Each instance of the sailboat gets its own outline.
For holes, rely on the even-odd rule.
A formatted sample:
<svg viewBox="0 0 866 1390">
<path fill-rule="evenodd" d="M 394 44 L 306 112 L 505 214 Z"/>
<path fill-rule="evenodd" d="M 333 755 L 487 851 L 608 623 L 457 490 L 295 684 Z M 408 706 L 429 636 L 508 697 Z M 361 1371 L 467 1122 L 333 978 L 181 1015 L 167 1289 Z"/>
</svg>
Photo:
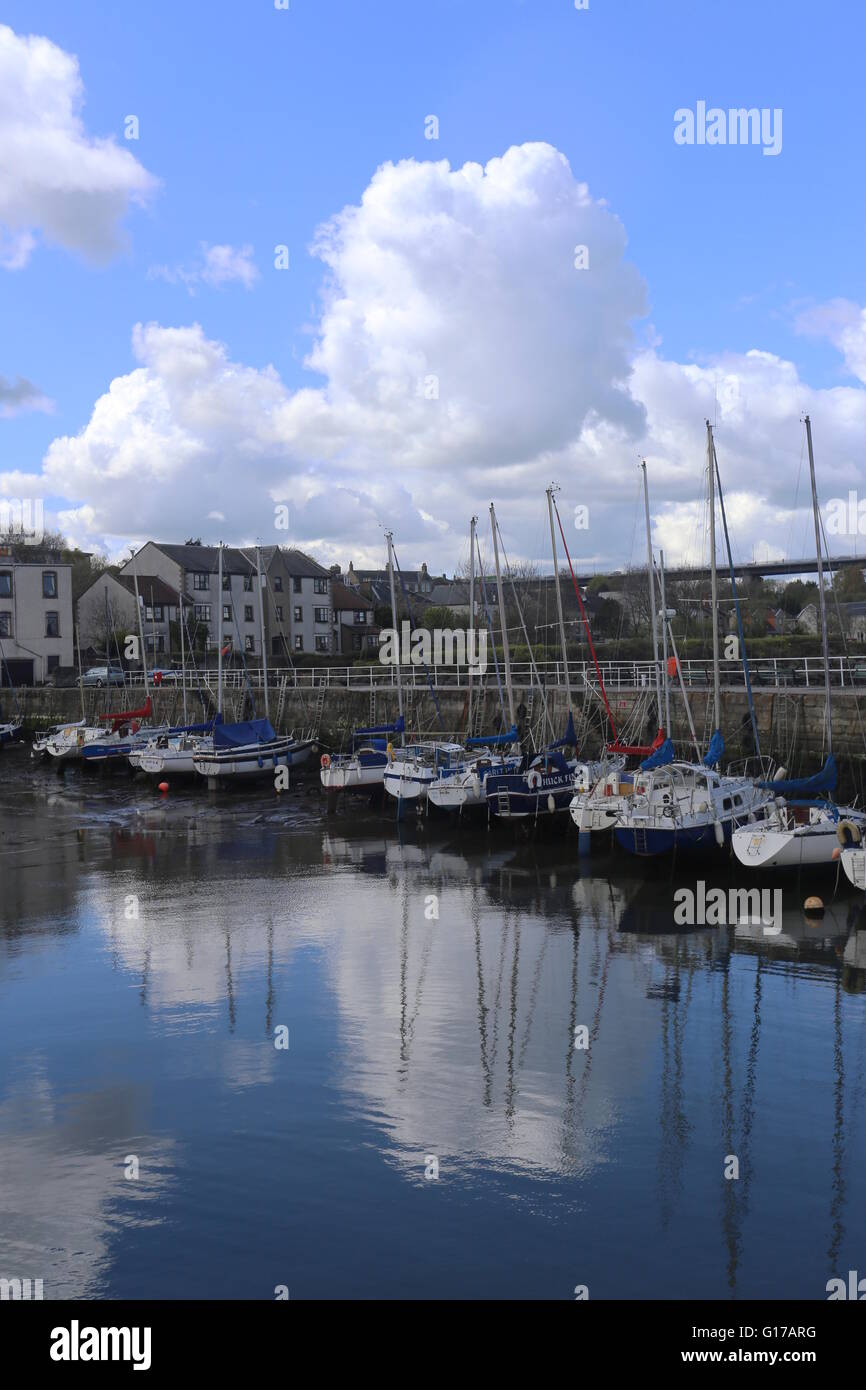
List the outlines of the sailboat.
<svg viewBox="0 0 866 1390">
<path fill-rule="evenodd" d="M 774 799 L 774 807 L 760 825 L 744 828 L 733 835 L 733 852 L 742 865 L 753 868 L 785 868 L 803 865 L 831 865 L 845 840 L 860 839 L 866 831 L 866 813 L 850 807 L 839 807 L 830 800 L 837 781 L 837 769 L 833 752 L 832 704 L 830 687 L 828 630 L 823 575 L 823 551 L 810 418 L 807 414 L 805 422 L 816 544 L 817 574 L 824 674 L 827 739 L 827 756 L 823 769 L 810 777 L 798 779 L 779 778 L 762 784 Z M 852 869 L 855 861 L 849 859 Z"/>
<path fill-rule="evenodd" d="M 663 721 L 661 687 L 659 674 L 655 587 L 653 565 L 646 461 L 642 460 L 649 589 L 650 617 L 653 642 L 655 687 L 658 718 L 657 734 L 650 745 L 623 744 L 617 733 L 585 613 L 561 525 L 559 521 L 574 586 L 583 617 L 604 705 L 614 740 L 605 747 L 606 760 L 595 778 L 590 775 L 575 781 L 575 793 L 569 806 L 570 813 L 579 833 L 579 853 L 586 854 L 590 850 L 592 832 L 609 831 L 629 805 L 634 783 L 632 772 L 626 770 L 626 760 L 653 756 L 666 746 L 667 730 L 670 726 L 669 691 L 665 687 L 666 715 Z"/>
<path fill-rule="evenodd" d="M 297 739 L 293 733 L 278 735 L 270 723 L 263 593 L 260 550 L 257 550 L 257 563 L 263 663 L 265 718 L 256 718 L 254 709 L 252 720 L 229 723 L 222 722 L 222 665 L 223 649 L 221 623 L 218 632 L 218 721 L 214 724 L 212 746 L 206 741 L 193 750 L 192 763 L 194 772 L 212 782 L 241 778 L 248 779 L 272 775 L 280 768 L 288 769 L 305 763 L 313 749 L 314 739 Z M 218 568 L 218 592 L 222 593 L 223 552 L 220 544 Z"/>
<path fill-rule="evenodd" d="M 20 735 L 22 728 L 22 720 L 19 713 L 14 720 L 4 720 L 0 710 L 0 747 L 17 739 Z M 5 669 L 17 710 L 18 706 L 17 697 L 3 649 L 2 641 L 0 644 L 0 661 Z"/>
<path fill-rule="evenodd" d="M 712 426 L 706 421 L 713 657 L 713 691 L 714 731 L 702 763 L 676 762 L 673 743 L 668 739 L 641 764 L 640 774 L 635 776 L 633 794 L 614 827 L 617 841 L 627 852 L 640 856 L 656 856 L 679 848 L 686 851 L 706 853 L 725 846 L 738 826 L 749 823 L 764 814 L 772 799 L 770 793 L 748 776 L 724 776 L 718 769 L 726 749 L 720 729 L 721 715 L 718 608 L 715 527 L 715 495 L 718 472 Z M 747 670 L 744 648 L 743 663 Z"/>
<path fill-rule="evenodd" d="M 402 746 L 394 747 L 391 736 L 397 736 L 402 742 L 405 731 L 401 667 L 398 659 L 396 670 L 398 705 L 398 719 L 393 723 L 354 729 L 350 750 L 342 754 L 323 753 L 321 757 L 320 778 L 322 786 L 329 795 L 329 802 L 337 793 L 347 791 L 367 791 L 383 785 L 385 771 L 390 762 L 401 759 L 404 752 Z M 385 532 L 387 544 L 392 620 L 393 631 L 398 630 L 393 555 L 393 532 Z"/>
</svg>

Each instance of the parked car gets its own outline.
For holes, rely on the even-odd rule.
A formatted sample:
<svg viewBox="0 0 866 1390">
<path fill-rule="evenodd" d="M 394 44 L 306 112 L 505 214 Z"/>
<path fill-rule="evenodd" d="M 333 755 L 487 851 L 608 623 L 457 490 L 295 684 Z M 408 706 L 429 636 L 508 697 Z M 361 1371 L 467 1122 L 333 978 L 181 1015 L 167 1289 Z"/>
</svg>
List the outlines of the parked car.
<svg viewBox="0 0 866 1390">
<path fill-rule="evenodd" d="M 104 687 L 108 685 L 121 685 L 125 683 L 123 671 L 119 667 L 111 666 L 90 667 L 83 675 L 81 682 L 84 686 Z"/>
</svg>

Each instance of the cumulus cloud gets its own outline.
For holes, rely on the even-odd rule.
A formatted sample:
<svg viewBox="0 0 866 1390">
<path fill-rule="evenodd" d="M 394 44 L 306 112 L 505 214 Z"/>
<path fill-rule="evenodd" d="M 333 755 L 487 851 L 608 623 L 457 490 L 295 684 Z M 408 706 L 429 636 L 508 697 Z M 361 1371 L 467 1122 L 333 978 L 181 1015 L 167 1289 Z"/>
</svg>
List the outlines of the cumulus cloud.
<svg viewBox="0 0 866 1390">
<path fill-rule="evenodd" d="M 202 241 L 198 260 L 187 266 L 174 266 L 156 265 L 149 268 L 148 277 L 152 279 L 161 279 L 171 284 L 182 283 L 191 295 L 195 293 L 196 287 L 202 283 L 218 288 L 236 281 L 251 290 L 259 277 L 259 272 L 254 260 L 253 247 L 249 244 L 236 248 L 228 244 L 211 245 Z"/>
<path fill-rule="evenodd" d="M 112 138 L 95 138 L 86 133 L 81 115 L 85 94 L 76 58 L 44 37 L 16 35 L 8 26 L 0 25 L 0 265 L 9 270 L 21 269 L 32 255 L 38 231 L 49 241 L 97 261 L 105 261 L 123 245 L 118 224 L 131 203 L 143 203 L 154 191 L 158 183 L 130 153 Z"/>
<path fill-rule="evenodd" d="M 580 502 L 590 506 L 590 530 L 573 532 L 575 557 L 582 566 L 627 565 L 632 553 L 641 455 L 647 456 L 656 536 L 672 564 L 700 553 L 706 417 L 715 420 L 734 549 L 745 559 L 758 547 L 808 554 L 808 485 L 803 470 L 801 411 L 813 413 L 819 464 L 836 493 L 859 481 L 859 452 L 866 422 L 866 391 L 855 385 L 814 392 L 801 378 L 794 363 L 759 349 L 686 364 L 667 360 L 654 333 L 636 334 L 648 310 L 645 284 L 627 257 L 624 227 L 549 145 L 529 143 L 483 166 L 407 161 L 378 169 L 360 201 L 321 226 L 311 248 L 326 267 L 320 310 L 307 363 L 312 383 L 291 391 L 273 366 L 241 364 L 199 325 L 138 324 L 133 332 L 134 369 L 115 378 L 78 434 L 54 440 L 43 462 L 44 495 L 68 498 L 70 529 L 99 545 L 104 537 L 213 535 L 217 513 L 229 518 L 232 539 L 293 540 L 331 561 L 380 562 L 383 525 L 393 526 L 403 561 L 452 569 L 465 553 L 468 516 L 495 498 L 511 556 L 544 558 L 544 488 L 553 478 L 561 484 L 563 515 Z M 290 532 L 275 527 L 275 503 L 290 502 Z"/>
<path fill-rule="evenodd" d="M 20 375 L 14 382 L 0 375 L 0 418 L 8 418 L 24 411 L 37 411 L 50 412 L 53 408 L 53 404 L 38 387 Z"/>
<path fill-rule="evenodd" d="M 799 332 L 812 336 L 826 338 L 838 349 L 844 358 L 847 369 L 862 382 L 866 383 L 866 309 L 846 299 L 837 298 L 824 305 L 815 306 L 799 314 L 795 325 Z"/>
</svg>

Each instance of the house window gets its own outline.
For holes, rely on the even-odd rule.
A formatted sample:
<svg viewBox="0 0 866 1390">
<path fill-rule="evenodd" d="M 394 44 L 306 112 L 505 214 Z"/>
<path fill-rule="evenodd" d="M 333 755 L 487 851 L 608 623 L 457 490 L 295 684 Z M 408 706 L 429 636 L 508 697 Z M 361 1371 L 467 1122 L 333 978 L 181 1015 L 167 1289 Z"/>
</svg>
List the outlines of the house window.
<svg viewBox="0 0 866 1390">
<path fill-rule="evenodd" d="M 253 590 L 253 577 L 251 573 L 244 576 L 243 582 L 244 592 L 250 592 Z"/>
<path fill-rule="evenodd" d="M 224 574 L 222 580 L 222 591 L 229 591 L 230 587 L 230 577 L 228 574 Z"/>
<path fill-rule="evenodd" d="M 324 635 L 316 635 L 315 640 L 315 648 L 317 652 L 327 653 L 329 650 L 330 640 L 328 636 Z"/>
<path fill-rule="evenodd" d="M 283 623 L 283 607 L 280 605 L 275 605 L 276 618 L 279 623 Z"/>
<path fill-rule="evenodd" d="M 5 598 L 11 598 L 13 594 L 12 577 L 11 571 L 0 571 L 0 597 Z"/>
<path fill-rule="evenodd" d="M 42 578 L 42 588 L 43 598 L 48 599 L 54 599 L 58 597 L 57 582 L 57 576 L 56 572 L 50 571 L 43 571 Z"/>
<path fill-rule="evenodd" d="M 299 623 L 303 622 L 303 610 L 301 606 L 294 606 L 293 613 L 294 622 Z"/>
<path fill-rule="evenodd" d="M 211 619 L 211 604 L 196 604 L 194 607 L 194 616 L 196 621 L 210 623 Z"/>
<path fill-rule="evenodd" d="M 55 611 L 47 611 L 45 614 L 45 636 L 51 638 L 56 638 L 60 636 L 59 623 L 59 613 Z"/>
<path fill-rule="evenodd" d="M 244 605 L 244 621 L 251 624 L 254 620 L 253 611 L 253 605 Z"/>
<path fill-rule="evenodd" d="M 318 607 L 314 609 L 314 622 L 321 624 L 326 624 L 330 622 L 330 610 L 325 607 Z"/>
<path fill-rule="evenodd" d="M 276 592 L 283 592 L 283 581 L 281 575 L 275 575 L 273 579 L 273 587 Z"/>
<path fill-rule="evenodd" d="M 353 650 L 357 651 L 361 651 L 362 645 L 362 638 L 361 634 L 353 634 Z"/>
<path fill-rule="evenodd" d="M 296 635 L 294 639 L 294 647 L 295 651 L 299 652 L 303 651 L 303 635 Z"/>
<path fill-rule="evenodd" d="M 272 636 L 272 656 L 276 658 L 282 655 L 282 639 L 277 636 Z"/>
<path fill-rule="evenodd" d="M 365 625 L 366 621 L 366 614 L 364 610 L 356 610 L 354 614 L 354 621 L 355 625 Z"/>
<path fill-rule="evenodd" d="M 193 588 L 197 591 L 204 591 L 209 589 L 210 583 L 210 575 L 206 573 L 196 572 L 193 576 Z"/>
<path fill-rule="evenodd" d="M 0 638 L 12 638 L 12 614 L 8 612 L 0 612 Z"/>
<path fill-rule="evenodd" d="M 56 670 L 60 663 L 60 656 L 56 654 L 54 655 L 48 655 L 46 659 L 46 672 L 50 673 Z"/>
<path fill-rule="evenodd" d="M 293 592 L 297 594 L 302 592 L 302 578 L 299 576 L 293 576 Z"/>
<path fill-rule="evenodd" d="M 329 582 L 327 578 L 314 578 L 314 593 L 318 595 L 327 595 L 329 591 L 328 586 Z"/>
<path fill-rule="evenodd" d="M 249 634 L 244 637 L 244 650 L 248 653 L 253 653 L 255 650 L 255 640 L 253 635 Z"/>
<path fill-rule="evenodd" d="M 223 622 L 231 622 L 231 605 L 222 605 L 222 618 Z"/>
<path fill-rule="evenodd" d="M 147 606 L 145 612 L 145 620 L 150 621 L 163 622 L 164 618 L 163 616 L 164 612 L 163 605 L 154 605 L 153 607 Z"/>
</svg>

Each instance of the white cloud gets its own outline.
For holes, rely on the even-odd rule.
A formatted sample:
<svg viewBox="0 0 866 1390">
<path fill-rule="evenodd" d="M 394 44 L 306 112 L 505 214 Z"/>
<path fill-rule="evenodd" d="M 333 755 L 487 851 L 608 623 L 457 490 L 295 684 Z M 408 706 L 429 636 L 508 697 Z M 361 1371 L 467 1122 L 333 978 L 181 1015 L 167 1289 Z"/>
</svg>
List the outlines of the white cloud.
<svg viewBox="0 0 866 1390">
<path fill-rule="evenodd" d="M 793 553 L 809 553 L 801 412 L 811 410 L 825 498 L 859 484 L 861 443 L 866 427 L 866 391 L 851 385 L 816 392 L 803 382 L 794 363 L 760 349 L 684 364 L 664 359 L 657 337 L 637 341 L 633 326 L 646 312 L 646 293 L 638 272 L 625 258 L 626 234 L 618 219 L 576 179 L 563 156 L 546 144 L 512 148 L 486 166 L 408 161 L 377 170 L 361 201 L 319 229 L 313 248 L 328 270 L 308 364 L 317 383 L 292 392 L 272 366 L 243 365 L 199 326 L 137 325 L 132 338 L 137 367 L 115 378 L 78 435 L 55 439 L 44 460 L 43 493 L 68 498 L 79 531 L 88 526 L 94 546 L 134 531 L 134 538 L 213 535 L 217 512 L 231 519 L 232 539 L 294 540 L 331 561 L 380 562 L 383 524 L 393 526 L 402 560 L 451 570 L 465 554 L 469 515 L 495 499 L 511 557 L 545 557 L 545 487 L 553 478 L 561 484 L 563 517 L 579 502 L 590 505 L 590 531 L 573 533 L 575 561 L 609 568 L 631 560 L 638 495 L 638 455 L 647 456 L 655 530 L 670 563 L 699 556 L 706 417 L 714 418 L 735 555 L 748 558 L 758 545 Z M 291 502 L 291 533 L 274 528 L 274 503 Z M 574 269 L 574 246 L 589 247 L 589 270 Z"/>
<path fill-rule="evenodd" d="M 188 266 L 174 266 L 156 265 L 149 268 L 148 277 L 152 279 L 161 279 L 171 284 L 182 283 L 191 295 L 195 293 L 196 286 L 202 283 L 218 288 L 233 282 L 240 282 L 247 290 L 252 289 L 260 274 L 253 258 L 253 247 L 247 244 L 237 249 L 228 244 L 214 245 L 201 242 L 199 260 Z"/>
<path fill-rule="evenodd" d="M 842 354 L 849 372 L 866 384 L 866 309 L 846 299 L 839 298 L 802 312 L 795 323 L 799 332 L 828 339 Z"/>
<path fill-rule="evenodd" d="M 39 231 L 47 240 L 99 262 L 108 259 L 122 245 L 119 223 L 131 203 L 143 203 L 154 191 L 158 183 L 130 153 L 113 139 L 88 136 L 81 117 L 84 90 L 76 58 L 44 37 L 16 35 L 8 26 L 0 25 L 0 265 L 9 270 L 21 269 L 30 258 Z"/>
</svg>

